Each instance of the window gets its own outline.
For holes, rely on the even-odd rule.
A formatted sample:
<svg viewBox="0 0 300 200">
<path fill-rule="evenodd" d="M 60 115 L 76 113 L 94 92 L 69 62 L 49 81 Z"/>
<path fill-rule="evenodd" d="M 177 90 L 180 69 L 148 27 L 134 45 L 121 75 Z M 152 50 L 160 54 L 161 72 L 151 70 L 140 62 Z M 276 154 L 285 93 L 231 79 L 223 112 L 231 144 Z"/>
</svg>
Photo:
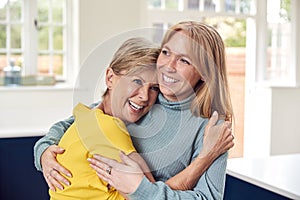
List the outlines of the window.
<svg viewBox="0 0 300 200">
<path fill-rule="evenodd" d="M 267 66 L 266 70 L 264 74 L 264 80 L 267 80 L 277 82 L 287 82 L 288 80 L 292 80 L 292 76 L 291 55 L 292 55 L 291 48 L 291 12 L 291 4 L 290 0 L 274 0 L 272 1 L 268 0 L 267 9 L 267 25 L 268 31 L 267 40 L 268 44 L 267 48 Z"/>
<path fill-rule="evenodd" d="M 55 76 L 56 79 L 63 80 L 67 80 L 67 68 L 70 63 L 71 58 L 69 37 L 72 22 L 70 13 L 71 9 L 71 0 L 7 0 L 5 1 L 1 1 L 0 6 L 0 71 L 3 77 L 3 69 L 11 63 L 21 67 L 22 75 L 27 76 L 31 75 L 38 76 Z"/>
</svg>

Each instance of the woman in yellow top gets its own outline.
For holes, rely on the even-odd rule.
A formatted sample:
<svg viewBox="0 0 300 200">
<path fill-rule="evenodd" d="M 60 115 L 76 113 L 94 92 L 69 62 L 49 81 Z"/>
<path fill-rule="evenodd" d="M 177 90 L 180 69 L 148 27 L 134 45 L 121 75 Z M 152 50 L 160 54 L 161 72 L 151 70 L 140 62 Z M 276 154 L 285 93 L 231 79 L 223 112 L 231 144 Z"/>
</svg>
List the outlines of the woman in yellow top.
<svg viewBox="0 0 300 200">
<path fill-rule="evenodd" d="M 136 121 L 146 114 L 155 102 L 159 91 L 157 82 L 156 71 L 156 60 L 159 54 L 160 50 L 151 43 L 141 38 L 135 38 L 125 41 L 115 54 L 113 59 L 106 72 L 106 82 L 107 90 L 103 96 L 103 101 L 96 107 L 91 109 L 79 103 L 73 110 L 76 122 L 71 125 L 62 138 L 59 144 L 65 150 L 64 154 L 58 155 L 57 160 L 72 172 L 71 185 L 67 186 L 63 190 L 49 191 L 52 200 L 97 199 L 125 199 L 114 189 L 109 187 L 106 182 L 98 178 L 93 169 L 91 168 L 87 159 L 94 154 L 99 153 L 120 161 L 119 155 L 120 151 L 130 155 L 132 159 L 137 161 L 149 177 L 150 180 L 154 180 L 147 167 L 144 161 L 136 152 L 124 123 L 131 123 Z"/>
<path fill-rule="evenodd" d="M 136 152 L 126 128 L 125 124 L 135 122 L 148 112 L 151 107 L 155 102 L 159 91 L 156 74 L 156 60 L 160 52 L 160 50 L 147 41 L 141 38 L 135 38 L 125 41 L 115 54 L 111 63 L 106 72 L 106 83 L 107 89 L 103 96 L 102 102 L 96 107 L 92 109 L 80 104 L 75 107 L 73 113 L 76 121 L 70 126 L 60 141 L 59 146 L 65 149 L 65 153 L 57 155 L 57 161 L 72 172 L 72 177 L 68 178 L 71 184 L 65 186 L 63 190 L 49 190 L 50 196 L 52 200 L 105 199 L 125 199 L 126 195 L 120 193 L 98 177 L 87 160 L 95 154 L 100 154 L 113 159 L 120 161 L 119 152 L 123 152 L 136 162 L 150 181 L 155 181 L 142 157 Z M 166 182 L 173 189 L 185 190 L 191 189 L 201 175 L 201 168 L 196 168 L 192 165 Z M 223 137 L 228 139 L 231 134 L 224 125 L 222 132 L 226 132 Z M 220 149 L 227 150 L 228 145 L 220 145 Z M 110 173 L 111 168 L 107 168 L 107 173 Z"/>
</svg>

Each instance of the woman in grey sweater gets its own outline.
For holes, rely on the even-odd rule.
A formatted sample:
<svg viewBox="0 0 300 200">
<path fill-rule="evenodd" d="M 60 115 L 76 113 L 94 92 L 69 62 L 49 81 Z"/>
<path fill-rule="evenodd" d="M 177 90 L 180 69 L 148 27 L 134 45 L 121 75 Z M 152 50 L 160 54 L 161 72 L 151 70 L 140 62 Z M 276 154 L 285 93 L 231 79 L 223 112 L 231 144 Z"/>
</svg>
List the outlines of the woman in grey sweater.
<svg viewBox="0 0 300 200">
<path fill-rule="evenodd" d="M 156 103 L 147 115 L 138 122 L 127 127 L 132 137 L 136 149 L 143 157 L 149 166 L 152 173 L 157 181 L 153 184 L 140 173 L 128 173 L 125 169 L 137 167 L 123 155 L 125 165 L 97 156 L 90 162 L 101 178 L 105 179 L 114 187 L 124 193 L 128 194 L 128 199 L 222 199 L 224 190 L 226 166 L 228 153 L 220 155 L 220 152 L 214 152 L 214 148 L 203 149 L 204 133 L 206 125 L 214 110 L 218 111 L 222 120 L 232 121 L 232 111 L 227 80 L 225 60 L 225 50 L 223 42 L 218 33 L 211 27 L 198 22 L 187 21 L 179 23 L 170 28 L 166 34 L 162 43 L 162 50 L 157 62 L 158 78 L 161 92 Z M 47 148 L 53 144 L 57 144 L 64 132 L 73 122 L 73 118 L 53 125 L 46 137 L 37 142 L 35 149 L 35 160 L 37 167 L 41 170 L 40 159 L 44 153 L 53 155 L 63 152 Z M 173 190 L 164 182 L 192 164 L 202 164 L 202 176 L 192 190 L 183 191 Z M 56 176 L 58 172 L 67 173 L 67 171 L 57 164 L 52 163 Z M 113 167 L 110 174 L 104 171 L 109 167 Z M 59 176 L 55 181 L 62 181 Z"/>
</svg>

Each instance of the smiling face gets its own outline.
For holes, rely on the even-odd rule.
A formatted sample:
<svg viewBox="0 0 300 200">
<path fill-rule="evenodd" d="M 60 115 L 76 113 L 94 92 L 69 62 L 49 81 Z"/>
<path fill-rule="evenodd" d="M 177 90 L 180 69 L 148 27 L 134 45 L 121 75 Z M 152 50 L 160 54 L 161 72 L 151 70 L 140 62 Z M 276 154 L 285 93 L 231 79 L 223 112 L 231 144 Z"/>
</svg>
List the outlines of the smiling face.
<svg viewBox="0 0 300 200">
<path fill-rule="evenodd" d="M 192 59 L 190 49 L 188 44 L 192 41 L 185 35 L 180 32 L 176 32 L 162 47 L 162 49 L 157 61 L 158 76 L 158 80 L 161 92 L 165 98 L 171 101 L 179 101 L 184 99 L 190 96 L 194 91 L 195 87 L 201 78 L 201 77 L 194 64 L 195 63 Z"/>
<path fill-rule="evenodd" d="M 144 68 L 146 69 L 141 69 L 132 73 L 124 75 L 117 75 L 109 68 L 107 74 L 111 79 L 109 83 L 107 84 L 110 89 L 110 100 L 111 112 L 110 114 L 121 119 L 126 123 L 130 123 L 135 122 L 148 112 L 154 103 L 157 97 L 159 91 L 156 73 L 154 69 L 148 68 Z"/>
</svg>

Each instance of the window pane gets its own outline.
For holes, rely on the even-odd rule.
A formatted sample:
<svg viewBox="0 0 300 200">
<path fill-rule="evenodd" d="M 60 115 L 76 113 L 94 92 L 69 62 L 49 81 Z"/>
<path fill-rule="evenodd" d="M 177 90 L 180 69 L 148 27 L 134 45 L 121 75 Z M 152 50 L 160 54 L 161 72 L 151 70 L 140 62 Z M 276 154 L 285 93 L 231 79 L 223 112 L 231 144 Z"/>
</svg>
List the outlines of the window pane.
<svg viewBox="0 0 300 200">
<path fill-rule="evenodd" d="M 65 1 L 59 0 L 55 0 L 57 1 L 53 1 L 52 4 L 52 12 L 53 22 L 63 22 L 63 2 Z"/>
<path fill-rule="evenodd" d="M 10 20 L 13 21 L 20 21 L 22 16 L 22 1 L 20 0 L 10 0 Z"/>
<path fill-rule="evenodd" d="M 49 21 L 48 16 L 49 1 L 47 0 L 38 0 L 38 21 L 41 22 L 47 22 Z"/>
<path fill-rule="evenodd" d="M 204 22 L 213 26 L 216 28 L 222 37 L 225 43 L 226 47 L 245 47 L 246 43 L 246 21 L 242 19 L 238 19 L 230 17 L 224 18 L 220 17 L 216 17 L 214 18 L 206 18 L 205 17 Z"/>
<path fill-rule="evenodd" d="M 247 14 L 254 14 L 255 11 L 254 10 L 255 0 L 225 0 L 225 11 L 228 12 L 242 13 Z"/>
<path fill-rule="evenodd" d="M 204 10 L 207 11 L 215 11 L 216 9 L 216 4 L 211 0 L 204 0 Z"/>
<path fill-rule="evenodd" d="M 165 8 L 168 9 L 173 9 L 177 10 L 178 8 L 178 0 L 165 0 Z"/>
<path fill-rule="evenodd" d="M 21 33 L 22 29 L 21 25 L 11 25 L 11 38 L 10 40 L 11 44 L 11 48 L 21 49 Z"/>
<path fill-rule="evenodd" d="M 10 60 L 13 61 L 14 65 L 17 66 L 22 67 L 23 63 L 23 57 L 21 53 L 14 53 L 13 55 L 12 53 Z"/>
<path fill-rule="evenodd" d="M 0 25 L 0 48 L 6 48 L 6 25 Z"/>
<path fill-rule="evenodd" d="M 4 20 L 2 21 L 6 20 L 6 11 L 7 1 L 3 0 L 1 0 L 0 3 L 0 20 Z"/>
<path fill-rule="evenodd" d="M 48 50 L 49 48 L 49 28 L 47 27 L 40 27 L 39 34 L 38 32 L 39 37 L 38 35 L 39 39 L 38 46 L 39 50 Z"/>
<path fill-rule="evenodd" d="M 63 55 L 59 54 L 57 54 L 53 56 L 53 63 L 54 73 L 58 75 L 62 75 L 63 73 Z"/>
<path fill-rule="evenodd" d="M 199 0 L 188 0 L 188 9 L 197 10 L 199 10 L 199 5 L 200 7 Z"/>
<path fill-rule="evenodd" d="M 290 59 L 291 51 L 291 29 L 290 0 L 268 0 L 268 12 L 267 17 L 269 34 L 268 53 L 268 62 L 267 73 L 265 78 L 268 80 L 277 80 L 275 81 L 284 80 L 288 80 L 290 73 L 290 64 L 291 57 Z"/>
<path fill-rule="evenodd" d="M 63 50 L 63 28 L 61 27 L 54 27 L 53 30 L 54 28 L 53 33 L 53 46 L 54 50 Z"/>
<path fill-rule="evenodd" d="M 148 6 L 149 9 L 156 8 L 161 8 L 161 0 L 147 0 Z"/>
<path fill-rule="evenodd" d="M 5 53 L 0 53 L 0 72 L 3 72 L 4 67 L 8 66 L 7 65 L 7 57 Z"/>
<path fill-rule="evenodd" d="M 49 70 L 50 62 L 50 56 L 48 55 L 39 54 L 38 57 L 38 74 L 48 74 Z"/>
</svg>

